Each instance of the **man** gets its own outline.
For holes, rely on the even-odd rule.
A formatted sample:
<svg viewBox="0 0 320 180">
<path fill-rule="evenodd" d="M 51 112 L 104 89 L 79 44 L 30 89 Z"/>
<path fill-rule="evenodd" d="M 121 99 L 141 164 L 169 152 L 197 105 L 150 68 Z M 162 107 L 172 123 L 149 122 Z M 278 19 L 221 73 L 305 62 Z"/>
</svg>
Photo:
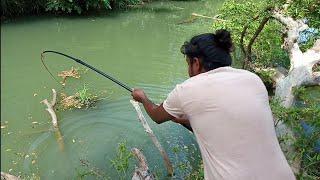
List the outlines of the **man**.
<svg viewBox="0 0 320 180">
<path fill-rule="evenodd" d="M 192 128 L 200 148 L 204 166 L 204 171 L 205 179 L 229 180 L 290 180 L 295 178 L 280 148 L 274 129 L 272 114 L 269 104 L 267 91 L 264 85 L 258 76 L 250 72 L 230 67 L 232 60 L 230 54 L 232 44 L 230 33 L 225 30 L 219 30 L 215 34 L 211 33 L 203 34 L 193 37 L 190 42 L 186 42 L 181 48 L 181 52 L 186 55 L 186 60 L 188 64 L 188 71 L 190 78 L 181 84 L 177 85 L 164 102 L 158 106 L 149 100 L 142 90 L 133 90 L 132 95 L 135 100 L 143 104 L 146 111 L 153 120 L 159 124 L 169 120 L 183 124 L 190 124 Z"/>
</svg>

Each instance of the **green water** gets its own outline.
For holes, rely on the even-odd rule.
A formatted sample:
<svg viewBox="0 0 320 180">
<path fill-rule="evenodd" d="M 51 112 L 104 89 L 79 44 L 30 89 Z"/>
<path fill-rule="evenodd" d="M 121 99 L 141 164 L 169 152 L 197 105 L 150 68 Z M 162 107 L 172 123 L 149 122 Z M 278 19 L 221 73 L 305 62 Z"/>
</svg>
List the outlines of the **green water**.
<svg viewBox="0 0 320 180">
<path fill-rule="evenodd" d="M 45 50 L 56 50 L 76 57 L 112 76 L 130 87 L 143 89 L 151 100 L 157 103 L 161 103 L 176 84 L 187 79 L 187 67 L 183 57 L 179 50 L 184 41 L 199 33 L 208 32 L 212 22 L 208 19 L 198 19 L 192 23 L 177 24 L 190 17 L 193 12 L 210 16 L 214 16 L 221 2 L 189 2 L 169 1 L 164 3 L 158 2 L 147 4 L 144 8 L 121 12 L 111 12 L 104 15 L 72 17 L 31 17 L 13 20 L 1 24 L 1 171 L 8 172 L 30 179 L 31 175 L 35 174 L 43 179 L 77 179 L 77 169 L 81 173 L 81 165 L 80 160 L 88 160 L 91 166 L 101 170 L 112 179 L 118 179 L 115 168 L 111 167 L 110 159 L 115 158 L 117 144 L 125 140 L 129 149 L 135 147 L 143 150 L 152 171 L 161 173 L 161 179 L 165 179 L 167 172 L 163 160 L 139 121 L 136 112 L 130 103 L 131 95 L 124 89 L 92 71 L 88 71 L 80 65 L 61 56 L 50 54 L 45 54 L 45 62 L 55 76 L 62 71 L 79 67 L 81 78 L 77 80 L 72 79 L 68 80 L 66 88 L 62 88 L 47 72 L 40 61 L 40 53 Z M 154 124 L 144 111 L 147 121 L 169 156 L 178 178 L 183 179 L 201 160 L 194 136 L 178 124 L 168 122 L 160 125 Z M 70 95 L 83 86 L 84 83 L 89 83 L 89 89 L 103 99 L 97 102 L 96 107 L 83 110 L 62 111 L 60 108 L 57 112 L 60 129 L 63 136 L 64 150 L 60 149 L 55 134 L 51 129 L 51 118 L 47 111 L 45 106 L 41 101 L 52 97 L 51 88 Z M 135 162 L 134 158 L 128 171 L 128 178 L 133 171 Z"/>
</svg>

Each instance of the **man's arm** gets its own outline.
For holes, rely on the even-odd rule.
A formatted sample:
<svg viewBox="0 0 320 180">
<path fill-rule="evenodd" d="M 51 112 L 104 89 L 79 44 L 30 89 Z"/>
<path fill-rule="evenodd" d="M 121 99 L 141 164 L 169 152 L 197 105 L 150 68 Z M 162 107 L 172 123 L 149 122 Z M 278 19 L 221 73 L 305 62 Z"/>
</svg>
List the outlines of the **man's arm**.
<svg viewBox="0 0 320 180">
<path fill-rule="evenodd" d="M 143 104 L 144 107 L 149 116 L 153 119 L 152 120 L 158 124 L 160 124 L 169 120 L 171 120 L 182 125 L 190 131 L 194 132 L 193 131 L 188 119 L 186 116 L 184 116 L 180 118 L 176 118 L 168 113 L 163 107 L 163 103 L 162 103 L 158 106 L 148 99 L 143 90 L 133 90 L 132 94 L 131 94 L 135 100 Z"/>
<path fill-rule="evenodd" d="M 133 90 L 132 94 L 131 94 L 135 100 L 143 104 L 144 107 L 149 116 L 153 119 L 152 120 L 158 124 L 159 124 L 172 119 L 175 119 L 175 117 L 174 117 L 164 110 L 162 102 L 159 106 L 155 104 L 147 98 L 147 97 L 142 90 Z"/>
</svg>

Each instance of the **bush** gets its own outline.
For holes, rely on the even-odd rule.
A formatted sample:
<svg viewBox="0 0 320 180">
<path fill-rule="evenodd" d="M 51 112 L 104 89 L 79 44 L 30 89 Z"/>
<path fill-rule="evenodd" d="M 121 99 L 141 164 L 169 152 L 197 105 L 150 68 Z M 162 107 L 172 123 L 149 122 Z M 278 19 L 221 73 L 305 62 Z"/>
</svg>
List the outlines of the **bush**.
<svg viewBox="0 0 320 180">
<path fill-rule="evenodd" d="M 1 0 L 1 8 L 0 6 L 1 12 L 1 16 L 5 16 L 9 17 L 14 16 L 26 14 L 32 14 L 42 12 L 45 10 L 47 2 L 47 0 Z"/>
<path fill-rule="evenodd" d="M 290 127 L 293 132 L 295 136 L 293 142 L 293 148 L 295 149 L 295 153 L 291 157 L 287 157 L 289 161 L 296 159 L 301 160 L 300 171 L 297 175 L 298 179 L 320 179 L 320 120 L 320 107 L 318 102 L 317 104 L 317 98 L 312 97 L 316 99 L 310 99 L 310 95 L 306 96 L 307 92 L 304 88 L 295 88 L 295 92 L 301 105 L 297 105 L 300 107 L 295 107 L 287 109 L 281 106 L 279 100 L 273 99 L 271 102 L 272 111 L 277 119 L 278 120 L 282 121 Z M 280 137 L 279 141 L 281 142 L 281 140 L 288 137 Z"/>
<path fill-rule="evenodd" d="M 1 16 L 5 16 L 9 17 L 30 14 L 35 14 L 46 11 L 53 12 L 76 13 L 80 14 L 85 11 L 92 10 L 106 10 L 114 8 L 123 8 L 129 6 L 127 5 L 141 4 L 143 0 L 1 0 L 1 12 L 2 12 Z"/>
<path fill-rule="evenodd" d="M 111 9 L 110 2 L 109 0 L 58 0 L 60 1 L 54 0 L 49 0 L 47 4 L 47 6 L 46 10 L 49 11 L 60 11 L 70 13 L 74 11 L 75 11 L 79 14 L 81 14 L 83 10 L 96 9 L 98 10 L 103 9 Z"/>
</svg>

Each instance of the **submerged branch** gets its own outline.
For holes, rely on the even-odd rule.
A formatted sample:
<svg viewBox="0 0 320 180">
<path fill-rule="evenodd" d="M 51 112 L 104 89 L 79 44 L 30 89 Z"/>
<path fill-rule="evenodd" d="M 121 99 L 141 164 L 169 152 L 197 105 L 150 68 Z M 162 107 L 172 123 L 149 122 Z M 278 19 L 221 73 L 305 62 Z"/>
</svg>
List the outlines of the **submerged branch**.
<svg viewBox="0 0 320 180">
<path fill-rule="evenodd" d="M 57 97 L 56 99 L 57 94 L 55 90 L 56 89 L 52 89 L 53 94 L 53 98 L 50 104 L 47 99 L 44 99 L 42 102 L 46 104 L 47 108 L 46 110 L 49 112 L 52 118 L 52 124 L 54 128 L 58 128 L 58 123 L 56 113 L 54 111 L 54 106 L 56 105 Z"/>
<path fill-rule="evenodd" d="M 221 19 L 219 17 L 219 15 L 215 15 L 214 17 L 207 16 L 195 13 L 192 13 L 192 16 L 202 17 L 203 18 L 212 19 L 218 21 L 227 21 L 223 19 Z"/>
<path fill-rule="evenodd" d="M 4 180 L 21 180 L 21 178 L 7 173 L 1 172 L 1 180 L 3 179 Z"/>
<path fill-rule="evenodd" d="M 133 180 L 154 180 L 155 178 L 152 173 L 149 169 L 146 159 L 142 153 L 136 148 L 132 148 L 131 151 L 136 157 L 138 159 L 139 163 L 139 167 L 135 169 L 132 179 Z"/>
<path fill-rule="evenodd" d="M 58 140 L 59 146 L 62 152 L 64 149 L 64 145 L 63 136 L 59 128 L 56 114 L 54 110 L 54 106 L 56 105 L 57 99 L 57 93 L 55 89 L 52 89 L 53 94 L 53 98 L 50 104 L 47 99 L 45 99 L 42 101 L 45 105 L 46 103 L 47 108 L 46 110 L 48 111 L 51 116 L 52 120 L 52 124 L 54 132 L 55 132 L 56 138 Z"/>
<path fill-rule="evenodd" d="M 133 101 L 135 100 L 130 100 L 131 105 L 132 104 L 136 111 L 138 115 L 139 119 L 143 126 L 145 130 L 148 134 L 151 139 L 160 152 L 162 156 L 164 159 L 167 169 L 171 176 L 173 176 L 173 168 L 169 158 L 164 149 L 161 145 L 160 143 L 149 126 L 142 112 L 138 103 L 139 102 Z"/>
</svg>

